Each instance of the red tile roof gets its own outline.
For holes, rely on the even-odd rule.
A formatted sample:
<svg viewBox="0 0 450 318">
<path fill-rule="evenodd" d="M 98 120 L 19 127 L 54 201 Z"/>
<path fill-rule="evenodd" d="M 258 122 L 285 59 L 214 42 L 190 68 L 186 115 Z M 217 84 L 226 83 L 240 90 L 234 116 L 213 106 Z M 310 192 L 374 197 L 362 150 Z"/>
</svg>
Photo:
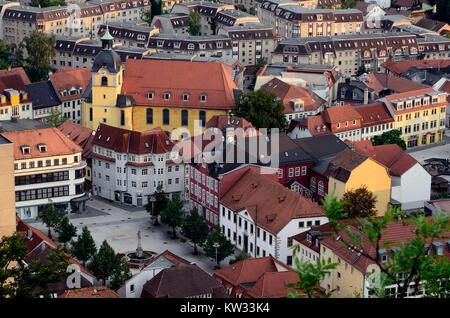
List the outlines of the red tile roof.
<svg viewBox="0 0 450 318">
<path fill-rule="evenodd" d="M 66 155 L 74 154 L 82 152 L 82 148 L 74 143 L 68 138 L 57 128 L 51 127 L 53 128 L 48 128 L 32 130 L 15 131 L 0 133 L 5 137 L 14 143 L 14 154 L 15 160 L 19 160 L 37 158 L 41 158 Z M 26 145 L 30 146 L 30 154 L 23 154 L 21 147 L 22 145 Z M 46 152 L 40 152 L 38 145 L 42 143 L 47 146 Z"/>
<path fill-rule="evenodd" d="M 243 118 L 234 116 L 220 115 L 214 115 L 206 124 L 206 129 L 213 127 L 222 130 L 225 125 L 229 126 L 235 129 L 241 128 L 249 135 L 253 136 L 261 134 L 250 122 Z"/>
<path fill-rule="evenodd" d="M 237 286 L 243 283 L 256 282 L 264 273 L 269 272 L 278 272 L 281 270 L 287 271 L 285 270 L 293 271 L 290 267 L 284 264 L 271 256 L 265 256 L 267 257 L 253 258 L 249 258 L 235 263 L 231 265 L 221 269 L 214 271 L 214 274 L 219 277 L 236 286 Z"/>
<path fill-rule="evenodd" d="M 399 75 L 405 72 L 412 67 L 415 66 L 419 68 L 426 68 L 430 67 L 435 68 L 441 67 L 442 68 L 446 67 L 450 65 L 450 60 L 446 59 L 438 59 L 436 60 L 412 60 L 398 61 L 396 62 L 392 61 L 388 61 L 381 64 L 381 68 L 382 67 L 390 71 Z"/>
<path fill-rule="evenodd" d="M 389 169 L 390 175 L 397 176 L 401 176 L 413 166 L 419 162 L 415 159 L 404 151 L 396 144 L 390 144 L 388 145 L 383 145 L 363 147 L 356 148 L 355 150 L 368 156 L 385 166 Z"/>
<path fill-rule="evenodd" d="M 304 104 L 304 109 L 300 112 L 307 111 L 312 111 L 316 110 L 327 102 L 321 98 L 313 92 L 310 94 L 308 90 L 302 87 L 293 84 L 289 84 L 277 78 L 274 78 L 268 82 L 261 87 L 261 89 L 272 91 L 281 99 L 285 107 L 284 112 L 285 114 L 294 113 L 296 112 L 293 106 L 292 100 L 297 99 L 301 99 Z"/>
<path fill-rule="evenodd" d="M 49 76 L 51 82 L 57 94 L 61 101 L 71 100 L 74 99 L 78 99 L 82 97 L 91 80 L 91 68 L 64 68 L 58 70 L 54 73 Z M 70 95 L 69 92 L 72 88 L 73 87 L 77 90 L 77 94 L 73 95 Z M 66 96 L 63 96 L 60 92 L 64 90 L 68 90 Z M 80 86 L 82 90 L 80 93 Z"/>
<path fill-rule="evenodd" d="M 353 107 L 355 111 L 359 113 L 361 117 L 361 127 L 366 127 L 394 122 L 394 119 L 393 119 L 384 103 L 375 103 L 377 104 L 372 104 Z"/>
<path fill-rule="evenodd" d="M 121 298 L 117 293 L 108 288 L 104 286 L 91 286 L 93 287 L 88 287 L 84 288 L 67 290 L 67 291 L 58 297 L 59 298 Z"/>
<path fill-rule="evenodd" d="M 397 93 L 407 92 L 419 89 L 427 88 L 428 86 L 406 79 L 386 73 L 371 73 L 367 75 L 367 80 L 362 81 L 369 87 L 373 89 L 378 93 L 385 89 L 391 90 Z"/>
<path fill-rule="evenodd" d="M 361 116 L 353 107 L 346 105 L 342 106 L 338 106 L 325 109 L 323 113 L 324 119 L 327 123 L 332 123 L 332 124 L 345 122 L 346 121 L 350 121 L 354 120 L 361 119 Z"/>
<path fill-rule="evenodd" d="M 144 267 L 148 266 L 153 263 L 160 258 L 163 257 L 167 259 L 176 265 L 181 264 L 188 264 L 192 263 L 179 256 L 175 254 L 174 254 L 168 250 L 165 250 L 165 251 L 156 256 L 149 261 L 150 262 L 145 263 Z"/>
<path fill-rule="evenodd" d="M 95 137 L 93 141 L 93 145 L 97 145 L 105 148 L 112 149 L 117 152 L 123 153 L 128 152 L 137 154 L 156 153 L 165 153 L 171 150 L 174 144 L 160 127 L 143 132 L 133 131 L 119 128 L 100 123 L 97 129 Z"/>
<path fill-rule="evenodd" d="M 128 59 L 126 62 L 122 90 L 122 94 L 131 95 L 139 106 L 149 106 L 210 109 L 235 109 L 235 104 L 233 91 L 237 88 L 231 77 L 232 68 L 217 61 L 208 63 L 172 60 L 154 60 L 150 59 L 136 60 Z M 183 93 L 190 93 L 188 101 L 183 101 Z M 154 96 L 152 100 L 148 100 L 148 92 L 154 91 Z M 166 92 L 170 92 L 170 100 L 164 100 L 164 96 Z M 201 95 L 207 93 L 206 101 L 201 103 Z"/>
<path fill-rule="evenodd" d="M 58 128 L 63 134 L 83 149 L 82 156 L 85 158 L 90 158 L 92 154 L 92 142 L 96 133 L 93 130 L 72 122 L 70 120 L 66 120 L 63 124 L 61 124 Z"/>
<path fill-rule="evenodd" d="M 308 117 L 302 120 L 303 121 L 292 120 L 290 123 L 288 130 L 290 132 L 297 126 L 306 128 L 310 133 L 312 136 L 327 135 L 332 133 L 330 129 L 328 124 L 325 122 L 323 117 L 321 112 L 321 114 L 314 116 Z"/>
<path fill-rule="evenodd" d="M 277 182 L 259 174 L 250 169 L 234 184 L 222 198 L 219 202 L 234 211 L 239 211 L 246 209 L 258 226 L 273 234 L 277 233 L 287 224 L 293 219 L 309 217 L 316 217 L 325 216 L 325 213 L 319 205 L 287 188 Z M 256 220 L 256 205 L 258 216 Z"/>
<path fill-rule="evenodd" d="M 23 68 L 21 67 L 14 68 L 1 70 L 0 71 L 0 94 L 4 94 L 4 89 L 14 89 L 18 91 L 22 90 L 28 93 L 26 85 L 32 84 L 31 83 Z M 27 102 L 31 102 L 31 98 L 28 94 L 28 98 L 23 101 Z"/>
<path fill-rule="evenodd" d="M 287 284 L 291 284 L 299 282 L 299 278 L 297 273 L 293 271 L 287 271 L 283 272 L 276 272 L 264 273 L 258 280 L 252 288 L 248 291 L 248 295 L 255 298 L 286 298 L 288 294 Z"/>
</svg>

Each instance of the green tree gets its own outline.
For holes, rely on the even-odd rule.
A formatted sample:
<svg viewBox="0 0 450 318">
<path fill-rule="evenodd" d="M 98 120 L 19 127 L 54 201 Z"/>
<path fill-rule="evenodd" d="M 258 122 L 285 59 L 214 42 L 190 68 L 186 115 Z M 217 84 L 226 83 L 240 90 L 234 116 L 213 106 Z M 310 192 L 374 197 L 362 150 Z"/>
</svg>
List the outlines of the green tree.
<svg viewBox="0 0 450 318">
<path fill-rule="evenodd" d="M 66 247 L 66 243 L 70 241 L 73 237 L 75 237 L 77 233 L 77 231 L 76 227 L 72 224 L 70 222 L 68 217 L 64 215 L 55 230 L 58 234 L 58 241 L 63 243 Z"/>
<path fill-rule="evenodd" d="M 197 36 L 200 34 L 201 26 L 201 17 L 200 13 L 196 11 L 192 11 L 189 16 L 188 19 L 189 34 L 193 36 Z"/>
<path fill-rule="evenodd" d="M 357 77 L 362 75 L 363 74 L 368 73 L 371 71 L 369 70 L 363 65 L 361 65 L 358 69 L 356 75 Z"/>
<path fill-rule="evenodd" d="M 166 207 L 169 201 L 165 193 L 164 193 L 162 185 L 158 185 L 156 190 L 153 196 L 155 201 L 153 203 L 148 197 L 148 201 L 147 203 L 144 207 L 151 215 L 155 220 L 155 221 L 154 225 L 158 225 L 158 217 L 160 214 Z"/>
<path fill-rule="evenodd" d="M 149 24 L 147 25 L 151 25 L 152 21 L 152 11 L 147 11 L 143 12 L 141 20 L 145 22 Z"/>
<path fill-rule="evenodd" d="M 220 227 L 217 223 L 215 231 L 211 233 L 208 237 L 206 242 L 203 248 L 207 256 L 215 260 L 217 259 L 217 266 L 220 267 L 220 262 L 230 255 L 232 255 L 234 251 L 234 247 L 232 243 L 228 240 L 222 232 Z M 216 243 L 220 244 L 217 248 L 217 255 L 216 253 L 216 249 L 213 245 Z"/>
<path fill-rule="evenodd" d="M 331 270 L 336 268 L 338 264 L 336 263 L 331 263 L 330 257 L 327 262 L 326 262 L 318 258 L 316 264 L 301 261 L 296 257 L 296 253 L 298 252 L 300 245 L 296 245 L 293 254 L 295 265 L 295 270 L 300 280 L 296 283 L 287 284 L 288 292 L 288 298 L 304 298 L 305 296 L 308 298 L 321 298 L 330 297 L 331 291 L 327 293 L 320 287 L 320 283 Z"/>
<path fill-rule="evenodd" d="M 95 243 L 87 226 L 83 226 L 81 235 L 78 235 L 77 241 L 72 242 L 72 255 L 82 262 L 83 266 L 86 266 L 86 262 L 90 260 L 96 253 L 97 251 Z"/>
<path fill-rule="evenodd" d="M 189 215 L 184 218 L 182 225 L 182 234 L 188 238 L 194 245 L 194 255 L 197 255 L 197 245 L 202 245 L 206 240 L 208 236 L 209 232 L 209 228 L 202 217 L 198 213 L 197 208 L 194 208 Z"/>
<path fill-rule="evenodd" d="M 255 15 L 256 15 L 255 8 L 256 7 L 250 7 L 249 12 L 250 14 Z"/>
<path fill-rule="evenodd" d="M 158 15 L 161 15 L 163 12 L 162 8 L 163 2 L 162 0 L 156 1 L 158 0 L 151 0 L 151 9 L 150 20 L 149 25 L 154 17 Z"/>
<path fill-rule="evenodd" d="M 113 276 L 121 267 L 121 263 L 114 250 L 107 242 L 108 241 L 104 240 L 98 251 L 92 258 L 91 262 L 88 264 L 88 268 L 93 274 L 97 279 L 102 280 L 103 285 L 106 285 L 106 280 Z"/>
<path fill-rule="evenodd" d="M 51 63 L 51 59 L 58 53 L 54 47 L 56 40 L 55 36 L 49 36 L 40 30 L 34 30 L 29 36 L 24 38 L 23 42 L 21 43 L 21 47 L 26 50 L 25 58 L 22 62 L 25 70 L 31 82 L 35 82 L 47 79 L 48 77 L 48 73 L 52 70 Z"/>
<path fill-rule="evenodd" d="M 356 4 L 361 0 L 342 0 L 341 3 L 341 9 L 345 9 L 354 8 L 356 7 Z"/>
<path fill-rule="evenodd" d="M 237 256 L 229 261 L 230 266 L 231 265 L 235 263 L 246 259 L 251 258 L 251 255 L 247 253 L 245 247 Z"/>
<path fill-rule="evenodd" d="M 52 109 L 47 117 L 45 117 L 45 121 L 55 127 L 59 127 L 62 124 L 68 119 L 62 116 L 62 112 L 60 110 L 56 109 Z"/>
<path fill-rule="evenodd" d="M 172 228 L 172 238 L 175 239 L 177 238 L 176 232 L 176 228 L 182 225 L 184 213 L 183 210 L 183 204 L 178 194 L 174 194 L 164 210 L 161 213 L 161 222 L 167 225 Z"/>
<path fill-rule="evenodd" d="M 375 206 L 377 201 L 376 196 L 366 188 L 368 187 L 364 185 L 359 188 L 349 190 L 345 192 L 342 198 L 343 201 L 349 203 L 344 205 L 344 213 L 346 213 L 349 218 L 362 217 L 375 216 L 377 211 L 376 212 Z"/>
<path fill-rule="evenodd" d="M 11 52 L 11 48 L 7 43 L 2 40 L 0 40 L 0 69 L 6 69 L 11 66 L 10 60 Z"/>
<path fill-rule="evenodd" d="M 121 258 L 117 267 L 113 274 L 110 282 L 108 286 L 111 290 L 117 291 L 126 281 L 132 277 L 132 276 L 129 263 L 123 258 Z"/>
<path fill-rule="evenodd" d="M 409 287 L 413 282 L 417 293 L 419 282 L 424 279 L 435 288 L 425 290 L 428 296 L 435 297 L 435 293 L 443 292 L 437 286 L 448 286 L 448 276 L 444 276 L 449 270 L 450 263 L 447 257 L 442 258 L 428 250 L 434 241 L 441 239 L 447 239 L 450 228 L 450 216 L 442 214 L 431 217 L 427 217 L 422 214 L 412 215 L 401 218 L 403 212 L 393 207 L 382 217 L 372 217 L 358 218 L 343 222 L 333 218 L 333 213 L 329 214 L 326 209 L 328 219 L 338 224 L 334 230 L 334 236 L 339 235 L 341 244 L 346 248 L 357 248 L 362 256 L 377 264 L 380 270 L 379 275 L 372 271 L 372 276 L 368 279 L 373 283 L 369 290 L 379 297 L 387 297 L 383 287 L 390 285 L 398 285 L 396 298 L 405 298 Z M 390 223 L 398 223 L 413 226 L 412 237 L 407 240 L 392 242 L 387 239 L 386 232 Z M 388 255 L 388 260 L 384 263 L 380 256 L 380 248 L 389 250 L 395 246 L 395 252 Z M 367 243 L 375 249 L 375 254 L 368 253 Z"/>
<path fill-rule="evenodd" d="M 45 264 L 38 259 L 25 266 L 24 261 L 28 253 L 28 249 L 24 242 L 25 237 L 21 234 L 17 233 L 7 237 L 3 236 L 0 242 L 0 298 L 23 298 L 38 297 L 47 291 L 47 284 L 56 283 L 67 276 L 66 270 L 67 270 L 69 256 L 64 249 L 59 247 L 52 249 L 51 253 L 47 256 L 47 261 Z"/>
<path fill-rule="evenodd" d="M 267 90 L 259 89 L 259 90 L 244 94 L 238 99 L 236 105 L 235 116 L 244 118 L 253 124 L 257 129 L 264 128 L 268 128 L 269 131 L 272 128 L 278 128 L 282 131 L 286 130 L 287 122 L 284 112 L 284 106 L 281 100 L 277 97 L 275 93 Z"/>
<path fill-rule="evenodd" d="M 405 141 L 401 138 L 401 131 L 396 129 L 394 129 L 389 131 L 385 132 L 379 136 L 373 136 L 372 140 L 373 145 L 375 145 L 397 144 L 399 146 L 404 150 L 406 150 L 406 145 Z"/>
<path fill-rule="evenodd" d="M 39 7 L 39 6 L 43 8 L 45 7 L 56 6 L 65 6 L 67 5 L 65 1 L 63 0 L 31 0 L 31 4 L 30 5 L 35 7 Z"/>
<path fill-rule="evenodd" d="M 62 216 L 58 210 L 53 204 L 48 204 L 50 205 L 45 206 L 40 215 L 36 218 L 40 220 L 47 226 L 48 230 L 48 236 L 51 240 L 52 237 L 51 234 L 51 228 L 56 229 L 60 223 Z"/>
</svg>

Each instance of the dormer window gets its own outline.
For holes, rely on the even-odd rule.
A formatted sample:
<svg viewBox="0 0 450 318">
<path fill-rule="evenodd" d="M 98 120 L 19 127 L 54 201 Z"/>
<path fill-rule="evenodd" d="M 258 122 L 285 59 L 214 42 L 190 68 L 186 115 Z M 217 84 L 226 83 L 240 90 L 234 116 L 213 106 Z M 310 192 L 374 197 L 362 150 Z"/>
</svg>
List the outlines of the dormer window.
<svg viewBox="0 0 450 318">
<path fill-rule="evenodd" d="M 189 99 L 189 95 L 191 94 L 187 93 L 184 93 L 183 96 L 183 101 L 188 101 Z"/>
<path fill-rule="evenodd" d="M 155 92 L 151 91 L 149 92 L 148 93 L 148 98 L 149 100 L 153 100 L 154 93 Z"/>
<path fill-rule="evenodd" d="M 201 94 L 201 102 L 206 102 L 207 95 L 208 94 L 205 93 Z"/>
<path fill-rule="evenodd" d="M 39 151 L 42 153 L 46 152 L 47 149 L 46 144 L 38 144 Z"/>
<path fill-rule="evenodd" d="M 340 128 L 340 123 L 337 123 L 337 128 Z"/>
<path fill-rule="evenodd" d="M 168 101 L 170 98 L 170 92 L 166 92 L 165 94 L 164 92 L 164 100 Z"/>
<path fill-rule="evenodd" d="M 30 146 L 28 145 L 22 145 L 21 148 L 23 154 L 26 155 L 30 154 Z"/>
<path fill-rule="evenodd" d="M 435 254 L 439 256 L 442 256 L 444 251 L 444 247 L 443 243 L 439 242 L 433 242 L 432 244 L 435 251 Z"/>
<path fill-rule="evenodd" d="M 385 249 L 379 249 L 378 251 L 379 257 L 381 262 L 383 263 L 387 262 L 388 256 L 387 250 Z"/>
</svg>

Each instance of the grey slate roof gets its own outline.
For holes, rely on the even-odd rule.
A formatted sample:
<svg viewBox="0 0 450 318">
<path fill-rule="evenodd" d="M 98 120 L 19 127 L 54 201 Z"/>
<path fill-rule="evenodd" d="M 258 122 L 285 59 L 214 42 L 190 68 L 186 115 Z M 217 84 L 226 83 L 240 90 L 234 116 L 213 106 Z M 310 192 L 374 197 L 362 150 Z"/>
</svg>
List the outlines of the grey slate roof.
<svg viewBox="0 0 450 318">
<path fill-rule="evenodd" d="M 33 100 L 32 109 L 39 109 L 56 106 L 60 105 L 61 101 L 58 96 L 53 86 L 50 81 L 44 81 L 40 82 L 34 83 L 27 85 L 29 93 Z"/>
<path fill-rule="evenodd" d="M 52 127 L 52 125 L 43 121 L 36 120 L 30 119 L 19 119 L 15 122 L 10 121 L 12 120 L 6 120 L 0 121 L 0 124 L 2 128 L 2 132 L 10 132 L 15 131 L 32 130 L 39 129 L 48 128 Z"/>
</svg>

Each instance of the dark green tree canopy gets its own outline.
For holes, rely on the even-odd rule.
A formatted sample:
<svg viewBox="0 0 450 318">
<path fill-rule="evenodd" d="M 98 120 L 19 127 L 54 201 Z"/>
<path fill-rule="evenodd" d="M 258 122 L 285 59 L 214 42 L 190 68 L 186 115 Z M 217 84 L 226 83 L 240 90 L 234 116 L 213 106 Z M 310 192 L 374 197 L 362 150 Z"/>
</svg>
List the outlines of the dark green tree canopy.
<svg viewBox="0 0 450 318">
<path fill-rule="evenodd" d="M 58 53 L 54 47 L 56 40 L 55 36 L 49 36 L 40 30 L 34 30 L 29 36 L 24 39 L 20 46 L 20 50 L 25 50 L 27 54 L 18 54 L 27 58 L 20 62 L 24 68 L 31 82 L 37 82 L 48 78 L 48 73 L 52 70 L 51 63 L 51 59 Z"/>
<path fill-rule="evenodd" d="M 389 131 L 388 131 L 379 136 L 374 136 L 372 140 L 373 145 L 397 144 L 399 146 L 404 150 L 406 150 L 406 145 L 405 141 L 401 138 L 401 133 L 398 129 L 394 129 Z"/>
<path fill-rule="evenodd" d="M 193 36 L 197 36 L 200 35 L 201 25 L 201 15 L 200 13 L 196 11 L 192 11 L 189 16 L 188 19 L 189 34 Z"/>
<path fill-rule="evenodd" d="M 2 40 L 0 40 L 0 69 L 6 69 L 11 66 L 11 59 L 10 61 L 11 53 L 11 48 L 7 43 Z"/>
<path fill-rule="evenodd" d="M 54 127 L 58 127 L 62 124 L 68 119 L 64 117 L 61 111 L 57 109 L 52 109 L 47 117 L 45 117 L 45 121 L 50 124 Z"/>
<path fill-rule="evenodd" d="M 277 97 L 275 93 L 267 90 L 260 89 L 256 91 L 241 95 L 236 104 L 235 116 L 242 117 L 252 123 L 257 129 L 264 128 L 279 128 L 281 132 L 287 128 L 287 121 L 284 112 L 284 106 L 281 100 Z"/>
<path fill-rule="evenodd" d="M 117 267 L 113 274 L 110 282 L 108 286 L 111 290 L 117 291 L 126 281 L 132 277 L 132 276 L 129 263 L 123 258 L 121 258 Z"/>
<path fill-rule="evenodd" d="M 76 227 L 72 224 L 70 222 L 68 217 L 64 216 L 61 220 L 56 229 L 55 230 L 58 234 L 58 241 L 64 244 L 65 246 L 67 242 L 68 242 L 74 237 L 76 236 L 77 231 Z"/>
<path fill-rule="evenodd" d="M 155 191 L 153 196 L 155 201 L 151 202 L 149 196 L 147 204 L 144 207 L 148 213 L 149 212 L 155 219 L 155 225 L 158 225 L 158 217 L 162 211 L 166 208 L 167 205 L 169 200 L 163 190 L 163 189 L 162 185 L 158 185 L 156 191 Z"/>
<path fill-rule="evenodd" d="M 67 276 L 66 270 L 69 264 L 69 256 L 64 248 L 57 247 L 48 255 L 46 265 L 39 260 L 36 260 L 26 266 L 23 263 L 29 250 L 24 242 L 25 237 L 21 234 L 16 234 L 2 238 L 0 242 L 0 298 L 23 298 L 38 297 L 46 292 L 48 284 L 56 283 Z M 16 267 L 11 265 L 17 264 Z"/>
<path fill-rule="evenodd" d="M 77 258 L 78 260 L 82 262 L 83 266 L 86 266 L 86 262 L 90 260 L 96 253 L 97 251 L 95 243 L 87 226 L 83 226 L 81 235 L 78 235 L 77 241 L 72 242 L 72 252 L 73 256 Z"/>
<path fill-rule="evenodd" d="M 375 216 L 377 211 L 376 211 L 375 207 L 377 200 L 375 196 L 372 192 L 367 189 L 366 185 L 356 189 L 352 189 L 344 193 L 342 201 L 346 203 L 343 208 L 344 213 L 346 213 L 348 218 L 364 217 L 371 216 Z"/>
<path fill-rule="evenodd" d="M 173 194 L 172 199 L 168 202 L 166 207 L 161 213 L 161 222 L 167 225 L 172 228 L 172 236 L 175 240 L 176 236 L 176 228 L 181 226 L 183 221 L 184 214 L 183 209 L 183 203 L 180 199 L 178 194 Z"/>
<path fill-rule="evenodd" d="M 190 240 L 191 240 L 194 245 L 194 254 L 197 254 L 197 245 L 202 245 L 208 237 L 209 229 L 208 225 L 207 225 L 202 217 L 198 213 L 197 208 L 194 208 L 189 215 L 185 217 L 182 226 L 182 234 Z"/>
<path fill-rule="evenodd" d="M 88 264 L 88 268 L 94 275 L 97 279 L 102 280 L 104 286 L 106 284 L 106 280 L 113 276 L 117 270 L 120 266 L 120 260 L 111 246 L 104 240 L 97 253 L 93 256 L 92 261 Z"/>
<path fill-rule="evenodd" d="M 62 217 L 61 213 L 58 210 L 53 204 L 49 204 L 43 209 L 41 213 L 37 218 L 39 219 L 47 226 L 48 230 L 48 235 L 51 239 L 51 228 L 52 228 L 56 229 L 59 225 L 61 221 Z"/>
<path fill-rule="evenodd" d="M 216 260 L 216 248 L 214 247 L 214 243 L 218 243 L 219 245 L 217 249 L 217 266 L 223 260 L 230 255 L 234 254 L 234 247 L 232 243 L 228 240 L 222 232 L 218 223 L 215 230 L 215 231 L 210 234 L 203 248 L 207 256 L 215 260 Z"/>
</svg>

